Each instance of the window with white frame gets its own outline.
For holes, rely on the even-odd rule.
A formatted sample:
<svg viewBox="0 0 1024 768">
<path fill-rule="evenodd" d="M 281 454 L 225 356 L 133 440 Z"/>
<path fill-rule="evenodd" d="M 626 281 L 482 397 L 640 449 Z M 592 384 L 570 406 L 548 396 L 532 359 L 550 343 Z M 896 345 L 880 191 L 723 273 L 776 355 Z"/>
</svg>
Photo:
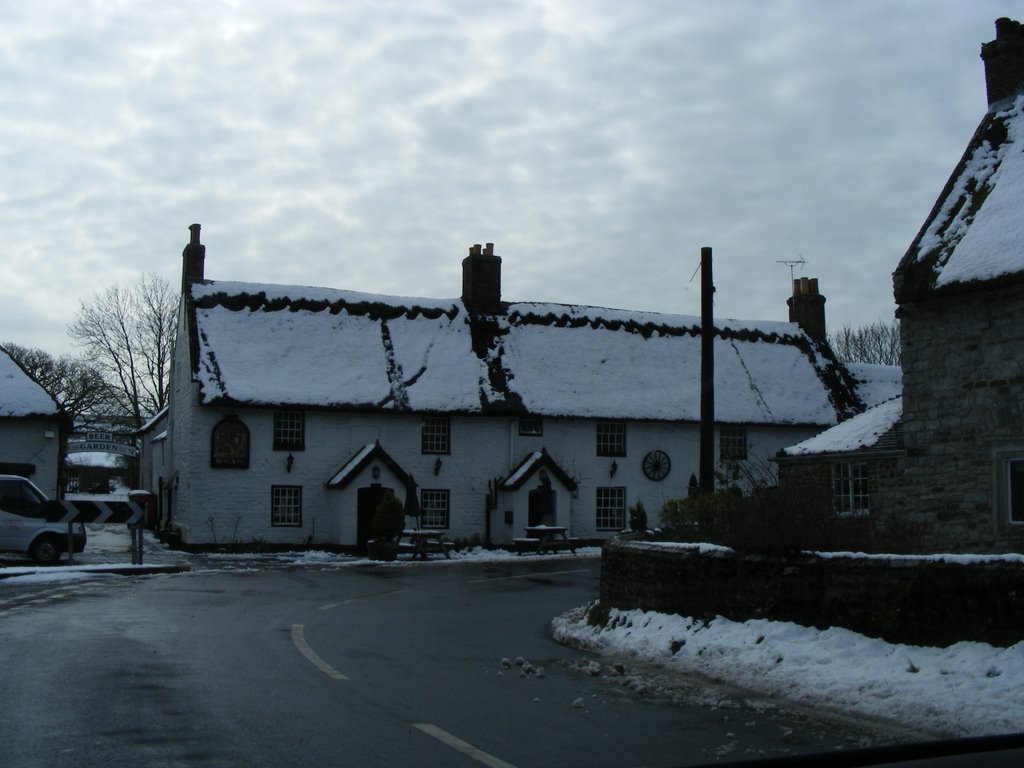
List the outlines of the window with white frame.
<svg viewBox="0 0 1024 768">
<path fill-rule="evenodd" d="M 626 501 L 626 487 L 597 487 L 596 492 L 596 529 L 601 530 L 623 530 L 625 521 Z"/>
<path fill-rule="evenodd" d="M 1008 519 L 1011 524 L 1024 524 L 1024 458 L 1008 459 L 1006 470 L 1007 482 L 1007 493 Z"/>
<path fill-rule="evenodd" d="M 596 452 L 598 456 L 626 456 L 626 422 L 614 421 L 616 422 L 599 421 L 596 428 Z"/>
<path fill-rule="evenodd" d="M 719 428 L 720 461 L 738 461 L 747 459 L 747 437 L 745 425 L 739 425 L 721 424 Z"/>
<path fill-rule="evenodd" d="M 450 424 L 448 416 L 423 416 L 421 430 L 421 452 L 425 454 L 448 454 L 450 450 Z"/>
<path fill-rule="evenodd" d="M 446 489 L 420 489 L 420 503 L 421 509 L 420 524 L 421 528 L 438 528 L 445 529 L 449 528 L 450 508 L 450 491 Z"/>
<path fill-rule="evenodd" d="M 273 449 L 278 450 L 304 450 L 304 413 L 300 411 L 275 411 L 274 419 Z"/>
<path fill-rule="evenodd" d="M 833 508 L 837 515 L 844 516 L 866 515 L 869 511 L 870 504 L 868 464 L 856 462 L 840 462 L 832 465 L 833 493 Z"/>
<path fill-rule="evenodd" d="M 271 520 L 272 526 L 280 526 L 297 527 L 302 525 L 302 486 L 272 486 L 271 493 L 272 497 Z"/>
</svg>

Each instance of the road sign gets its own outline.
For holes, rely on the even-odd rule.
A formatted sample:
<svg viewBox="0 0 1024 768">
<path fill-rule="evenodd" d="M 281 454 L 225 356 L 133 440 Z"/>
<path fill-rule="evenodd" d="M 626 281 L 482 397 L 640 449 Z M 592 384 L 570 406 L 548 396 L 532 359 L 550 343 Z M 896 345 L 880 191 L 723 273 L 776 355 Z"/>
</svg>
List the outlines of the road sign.
<svg viewBox="0 0 1024 768">
<path fill-rule="evenodd" d="M 132 563 L 141 565 L 143 561 L 143 549 L 142 526 L 145 516 L 144 509 L 135 503 L 122 501 L 48 500 L 42 504 L 42 514 L 49 523 L 67 523 L 68 535 L 68 563 L 74 565 L 73 527 L 75 523 L 84 524 L 124 523 L 130 527 L 132 541 L 131 545 Z"/>
<path fill-rule="evenodd" d="M 122 501 L 49 500 L 43 503 L 43 514 L 48 522 L 65 523 L 101 524 L 106 523 L 124 523 L 130 525 L 142 525 L 145 515 L 143 508 L 134 502 Z"/>
<path fill-rule="evenodd" d="M 87 440 L 89 441 L 68 443 L 67 449 L 67 453 L 98 452 L 114 453 L 133 457 L 138 455 L 138 451 L 134 446 L 119 443 Z"/>
</svg>

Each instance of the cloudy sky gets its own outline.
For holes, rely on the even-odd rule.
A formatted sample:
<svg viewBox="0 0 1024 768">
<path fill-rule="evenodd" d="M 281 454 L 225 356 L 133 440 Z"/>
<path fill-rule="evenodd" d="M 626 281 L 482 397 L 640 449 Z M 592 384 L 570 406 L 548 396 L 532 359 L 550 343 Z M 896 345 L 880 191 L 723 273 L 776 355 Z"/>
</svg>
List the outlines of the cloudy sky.
<svg viewBox="0 0 1024 768">
<path fill-rule="evenodd" d="M 504 298 L 699 314 L 699 248 L 714 247 L 717 316 L 785 320 L 790 270 L 779 261 L 805 259 L 799 273 L 819 278 L 831 328 L 892 317 L 891 273 L 919 228 L 986 109 L 981 43 L 993 39 L 996 17 L 1024 18 L 1019 3 L 953 0 L 345 0 L 0 1 L 4 30 L 0 40 L 0 217 L 6 253 L 0 290 L 0 339 L 63 353 L 75 350 L 65 331 L 82 302 L 114 283 L 129 287 L 150 270 L 178 285 L 188 224 L 202 223 L 208 278 L 323 286 L 406 296 L 455 297 L 461 290 L 460 263 L 472 243 L 494 242 L 503 262 Z"/>
</svg>

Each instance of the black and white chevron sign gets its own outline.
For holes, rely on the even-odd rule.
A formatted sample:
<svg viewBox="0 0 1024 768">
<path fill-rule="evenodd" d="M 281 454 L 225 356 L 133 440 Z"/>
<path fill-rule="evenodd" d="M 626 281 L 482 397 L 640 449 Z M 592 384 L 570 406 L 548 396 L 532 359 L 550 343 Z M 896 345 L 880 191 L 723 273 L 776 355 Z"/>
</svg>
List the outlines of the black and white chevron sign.
<svg viewBox="0 0 1024 768">
<path fill-rule="evenodd" d="M 134 502 L 114 501 L 50 500 L 44 502 L 42 511 L 47 522 L 58 523 L 81 523 L 85 524 L 120 523 L 131 525 L 142 524 L 145 514 L 144 509 Z"/>
</svg>

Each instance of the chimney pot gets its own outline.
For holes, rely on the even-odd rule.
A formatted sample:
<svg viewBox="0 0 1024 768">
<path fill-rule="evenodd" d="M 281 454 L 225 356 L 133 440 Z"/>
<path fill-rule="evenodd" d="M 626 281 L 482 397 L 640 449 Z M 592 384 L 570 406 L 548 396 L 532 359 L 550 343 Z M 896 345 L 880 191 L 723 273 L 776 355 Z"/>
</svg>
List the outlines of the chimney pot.
<svg viewBox="0 0 1024 768">
<path fill-rule="evenodd" d="M 501 258 L 493 254 L 493 243 L 488 243 L 484 251 L 478 243 L 469 248 L 469 255 L 462 261 L 463 273 L 462 299 L 469 312 L 496 314 L 502 312 L 501 299 Z"/>
<path fill-rule="evenodd" d="M 827 339 L 825 319 L 825 297 L 819 294 L 817 278 L 811 278 L 801 277 L 793 281 L 794 285 L 793 296 L 786 301 L 789 308 L 789 320 L 799 325 L 806 334 L 816 341 L 823 342 Z"/>
<path fill-rule="evenodd" d="M 981 56 L 985 65 L 985 75 L 988 104 L 990 106 L 1016 94 L 1024 84 L 1024 29 L 1019 22 L 1005 17 L 995 20 L 996 39 L 981 45 Z"/>
<path fill-rule="evenodd" d="M 187 292 L 188 287 L 191 283 L 204 280 L 205 258 L 206 247 L 200 241 L 201 224 L 195 223 L 189 226 L 190 234 L 190 240 L 183 250 L 182 289 L 183 293 Z"/>
</svg>

